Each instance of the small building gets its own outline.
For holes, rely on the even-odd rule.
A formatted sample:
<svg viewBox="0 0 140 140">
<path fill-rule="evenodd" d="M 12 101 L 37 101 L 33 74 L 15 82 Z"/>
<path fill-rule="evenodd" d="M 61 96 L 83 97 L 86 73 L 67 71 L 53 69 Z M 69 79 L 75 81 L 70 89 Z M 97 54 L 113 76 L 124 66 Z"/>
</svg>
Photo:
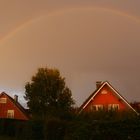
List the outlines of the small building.
<svg viewBox="0 0 140 140">
<path fill-rule="evenodd" d="M 123 96 L 119 94 L 117 90 L 113 88 L 113 87 L 109 82 L 105 81 L 106 82 L 102 82 L 98 81 L 100 82 L 96 82 L 96 89 L 86 100 L 81 106 L 80 108 L 80 112 L 85 111 L 99 111 L 103 110 L 108 111 L 112 110 L 117 111 L 130 111 L 134 112 L 138 114 L 136 111 L 128 102 Z"/>
<path fill-rule="evenodd" d="M 7 118 L 11 119 L 24 120 L 29 120 L 29 118 L 24 108 L 22 107 L 18 101 L 18 96 L 16 95 L 15 94 L 14 99 L 8 95 L 4 92 L 3 91 L 0 95 L 0 118 Z"/>
</svg>

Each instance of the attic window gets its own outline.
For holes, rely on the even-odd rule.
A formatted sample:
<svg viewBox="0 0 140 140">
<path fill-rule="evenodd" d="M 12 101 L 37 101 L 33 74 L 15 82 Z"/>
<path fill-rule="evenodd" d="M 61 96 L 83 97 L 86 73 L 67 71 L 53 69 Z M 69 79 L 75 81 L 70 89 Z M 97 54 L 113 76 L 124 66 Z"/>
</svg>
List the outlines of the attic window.
<svg viewBox="0 0 140 140">
<path fill-rule="evenodd" d="M 101 93 L 102 94 L 107 94 L 107 91 L 106 90 L 102 90 Z"/>
<path fill-rule="evenodd" d="M 14 110 L 8 110 L 7 113 L 7 118 L 14 118 Z"/>
<path fill-rule="evenodd" d="M 0 98 L 0 103 L 7 103 L 7 98 Z"/>
</svg>

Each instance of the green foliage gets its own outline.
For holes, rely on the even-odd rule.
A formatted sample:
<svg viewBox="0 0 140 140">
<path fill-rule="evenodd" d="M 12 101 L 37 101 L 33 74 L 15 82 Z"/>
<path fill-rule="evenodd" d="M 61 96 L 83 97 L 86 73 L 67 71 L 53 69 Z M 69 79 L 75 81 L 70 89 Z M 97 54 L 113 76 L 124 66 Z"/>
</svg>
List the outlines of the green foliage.
<svg viewBox="0 0 140 140">
<path fill-rule="evenodd" d="M 70 89 L 65 85 L 65 79 L 60 76 L 60 72 L 56 69 L 50 69 L 46 67 L 47 68 L 39 68 L 37 73 L 32 77 L 31 82 L 28 82 L 25 86 L 25 99 L 27 100 L 27 104 L 33 116 L 39 119 L 44 119 L 47 117 L 52 116 L 56 116 L 63 112 L 68 111 L 69 111 L 74 103 Z"/>
<path fill-rule="evenodd" d="M 126 139 L 139 140 L 140 136 L 140 118 L 138 117 L 129 117 L 121 120 L 113 119 L 113 117 L 110 119 L 91 119 L 87 116 L 86 116 L 79 115 L 74 117 L 69 120 L 64 120 L 57 118 L 50 118 L 44 125 L 44 122 L 35 120 L 36 121 L 21 121 L 10 119 L 12 120 L 5 119 L 1 119 L 0 122 L 0 138 L 2 138 L 2 140 L 10 140 L 9 138 L 11 138 L 11 140 L 126 140 Z"/>
<path fill-rule="evenodd" d="M 139 139 L 140 135 L 139 131 L 140 127 L 140 122 L 139 118 L 135 119 L 117 120 L 94 120 L 94 119 L 89 121 L 89 120 L 78 119 L 77 117 L 77 120 L 71 122 L 70 121 L 68 126 L 67 124 L 67 130 L 65 136 L 65 140 L 116 140 L 133 139 Z"/>
<path fill-rule="evenodd" d="M 46 127 L 46 134 L 45 132 L 46 136 L 46 139 L 49 140 L 58 140 L 56 139 L 60 140 L 64 140 L 65 133 L 66 129 L 66 126 L 67 122 L 59 119 L 54 118 L 52 119 L 51 119 L 47 122 Z"/>
<path fill-rule="evenodd" d="M 100 110 L 102 111 L 96 111 L 84 112 L 84 111 L 82 112 L 78 115 L 80 119 L 82 119 L 84 122 L 85 120 L 91 122 L 93 120 L 99 121 L 103 120 L 104 121 L 109 121 L 107 120 L 112 121 L 126 120 L 131 119 L 131 120 L 133 119 L 137 119 L 138 117 L 138 116 L 135 112 L 129 111 L 122 111 L 120 112 L 112 110 L 108 111 Z"/>
</svg>

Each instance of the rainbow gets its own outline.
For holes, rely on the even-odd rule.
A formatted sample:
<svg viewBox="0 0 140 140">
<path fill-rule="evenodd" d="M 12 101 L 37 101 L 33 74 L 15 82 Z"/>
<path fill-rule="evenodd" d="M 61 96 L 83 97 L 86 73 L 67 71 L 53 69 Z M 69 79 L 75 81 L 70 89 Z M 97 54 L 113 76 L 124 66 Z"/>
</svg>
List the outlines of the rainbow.
<svg viewBox="0 0 140 140">
<path fill-rule="evenodd" d="M 73 7 L 75 8 L 70 8 L 57 10 L 52 12 L 46 13 L 48 14 L 40 15 L 39 17 L 35 18 L 29 19 L 20 24 L 15 28 L 11 31 L 9 32 L 5 35 L 0 38 L 0 43 L 4 42 L 10 38 L 11 38 L 19 32 L 30 25 L 44 18 L 48 17 L 59 16 L 66 13 L 71 12 L 82 11 L 86 10 L 84 11 L 92 11 L 90 12 L 97 11 L 106 12 L 110 12 L 115 15 L 121 16 L 129 19 L 139 24 L 140 24 L 140 20 L 139 17 L 137 17 L 133 15 L 120 11 L 119 11 L 112 9 L 105 8 L 99 7 Z"/>
</svg>

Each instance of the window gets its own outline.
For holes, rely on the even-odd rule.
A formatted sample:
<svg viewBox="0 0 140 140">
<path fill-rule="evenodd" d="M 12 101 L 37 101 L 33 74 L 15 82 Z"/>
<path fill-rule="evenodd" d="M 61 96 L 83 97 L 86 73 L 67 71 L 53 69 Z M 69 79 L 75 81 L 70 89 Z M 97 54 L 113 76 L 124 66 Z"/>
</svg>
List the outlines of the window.
<svg viewBox="0 0 140 140">
<path fill-rule="evenodd" d="M 14 110 L 8 110 L 7 113 L 7 118 L 14 118 Z"/>
<path fill-rule="evenodd" d="M 91 105 L 91 110 L 98 111 L 104 110 L 103 109 L 103 105 L 93 105 L 92 107 Z"/>
<path fill-rule="evenodd" d="M 108 106 L 108 110 L 119 110 L 119 104 L 109 104 Z"/>
<path fill-rule="evenodd" d="M 7 98 L 0 98 L 0 103 L 7 103 Z"/>
<path fill-rule="evenodd" d="M 102 90 L 101 93 L 102 94 L 107 94 L 107 91 L 106 90 Z"/>
</svg>

